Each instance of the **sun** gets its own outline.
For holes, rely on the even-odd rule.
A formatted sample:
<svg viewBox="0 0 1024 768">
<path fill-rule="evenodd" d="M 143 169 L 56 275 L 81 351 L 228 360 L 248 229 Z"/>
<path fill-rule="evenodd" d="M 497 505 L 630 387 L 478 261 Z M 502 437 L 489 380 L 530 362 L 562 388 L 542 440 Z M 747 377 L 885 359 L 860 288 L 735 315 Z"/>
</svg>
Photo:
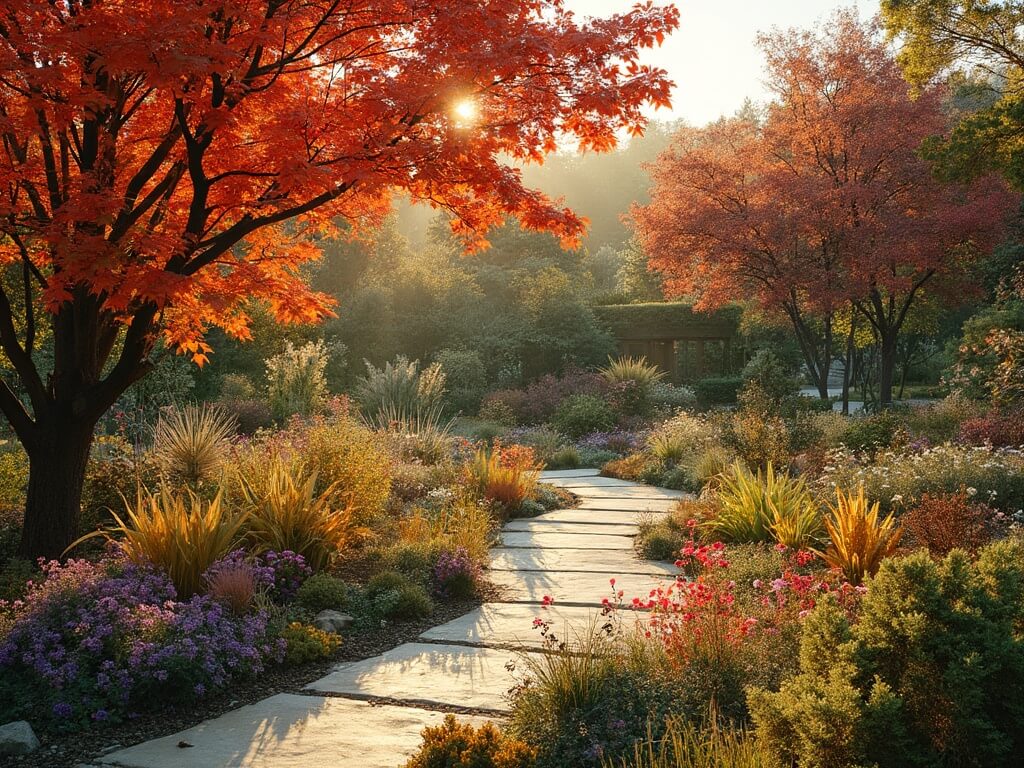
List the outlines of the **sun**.
<svg viewBox="0 0 1024 768">
<path fill-rule="evenodd" d="M 475 122 L 479 114 L 477 103 L 473 98 L 465 98 L 456 102 L 453 108 L 453 113 L 460 123 L 466 124 Z"/>
</svg>

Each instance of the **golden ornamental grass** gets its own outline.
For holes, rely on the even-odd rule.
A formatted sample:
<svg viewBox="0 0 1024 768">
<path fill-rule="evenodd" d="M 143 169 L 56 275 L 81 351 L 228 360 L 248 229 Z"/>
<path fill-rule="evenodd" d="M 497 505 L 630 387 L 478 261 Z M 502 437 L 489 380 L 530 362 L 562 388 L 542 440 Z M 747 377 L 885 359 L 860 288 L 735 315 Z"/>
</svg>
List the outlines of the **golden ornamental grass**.
<svg viewBox="0 0 1024 768">
<path fill-rule="evenodd" d="M 897 524 L 892 513 L 880 520 L 878 501 L 869 505 L 865 496 L 864 487 L 860 486 L 856 495 L 845 493 L 837 488 L 837 504 L 830 507 L 831 515 L 825 519 L 825 526 L 831 542 L 824 553 L 819 553 L 830 566 L 841 570 L 847 580 L 853 584 L 860 584 L 865 577 L 877 573 L 883 559 L 894 553 L 904 530 Z"/>
</svg>

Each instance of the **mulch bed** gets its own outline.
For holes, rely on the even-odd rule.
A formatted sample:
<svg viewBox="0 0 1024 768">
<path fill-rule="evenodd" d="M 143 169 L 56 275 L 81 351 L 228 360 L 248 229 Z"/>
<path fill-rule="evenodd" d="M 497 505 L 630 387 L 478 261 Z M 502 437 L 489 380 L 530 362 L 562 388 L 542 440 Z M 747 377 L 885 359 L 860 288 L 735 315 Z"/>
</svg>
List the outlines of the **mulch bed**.
<svg viewBox="0 0 1024 768">
<path fill-rule="evenodd" d="M 133 721 L 110 725 L 93 725 L 87 730 L 71 733 L 45 729 L 32 723 L 42 746 L 31 755 L 5 758 L 4 764 L 21 768 L 69 768 L 90 763 L 102 754 L 181 731 L 229 711 L 279 693 L 302 693 L 305 685 L 323 677 L 339 662 L 356 661 L 378 655 L 403 643 L 415 641 L 422 632 L 469 612 L 496 595 L 495 588 L 488 586 L 481 590 L 482 594 L 471 600 L 438 602 L 433 615 L 425 620 L 393 623 L 381 629 L 345 637 L 336 657 L 330 660 L 296 667 L 277 666 L 269 669 L 256 679 L 239 681 L 228 690 L 184 707 L 150 711 Z"/>
</svg>

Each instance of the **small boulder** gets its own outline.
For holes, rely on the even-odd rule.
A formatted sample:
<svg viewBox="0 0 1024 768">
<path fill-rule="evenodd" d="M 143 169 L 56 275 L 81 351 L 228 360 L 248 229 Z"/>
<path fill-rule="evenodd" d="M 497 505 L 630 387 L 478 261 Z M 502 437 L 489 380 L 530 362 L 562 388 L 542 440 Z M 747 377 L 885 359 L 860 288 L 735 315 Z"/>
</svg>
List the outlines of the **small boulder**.
<svg viewBox="0 0 1024 768">
<path fill-rule="evenodd" d="M 0 726 L 0 756 L 28 755 L 40 747 L 40 743 L 28 722 L 24 721 L 16 721 Z"/>
<path fill-rule="evenodd" d="M 322 610 L 316 617 L 313 623 L 316 628 L 322 631 L 340 634 L 351 626 L 354 620 L 352 616 L 332 610 Z"/>
</svg>

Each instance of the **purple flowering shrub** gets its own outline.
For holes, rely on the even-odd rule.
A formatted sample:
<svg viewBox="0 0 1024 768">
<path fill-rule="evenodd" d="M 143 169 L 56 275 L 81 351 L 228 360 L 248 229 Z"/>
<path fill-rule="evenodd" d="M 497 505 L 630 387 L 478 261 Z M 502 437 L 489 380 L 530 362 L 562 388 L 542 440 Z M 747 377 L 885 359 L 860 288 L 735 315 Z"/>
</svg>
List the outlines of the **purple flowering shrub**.
<svg viewBox="0 0 1024 768">
<path fill-rule="evenodd" d="M 259 673 L 268 659 L 281 659 L 284 645 L 268 631 L 268 616 L 263 610 L 237 617 L 221 603 L 204 594 L 180 603 L 167 576 L 150 567 L 138 566 L 115 554 L 96 563 L 80 560 L 43 564 L 43 579 L 32 583 L 24 600 L 0 606 L 6 618 L 0 633 L 0 721 L 15 719 L 27 710 L 46 709 L 54 718 L 77 724 L 129 716 L 151 702 L 183 703 L 225 686 L 232 678 Z"/>
<path fill-rule="evenodd" d="M 481 571 L 480 565 L 472 558 L 464 547 L 459 547 L 452 551 L 444 550 L 439 554 L 432 572 L 432 578 L 435 591 L 437 595 L 443 598 L 468 598 L 474 594 Z"/>
</svg>

